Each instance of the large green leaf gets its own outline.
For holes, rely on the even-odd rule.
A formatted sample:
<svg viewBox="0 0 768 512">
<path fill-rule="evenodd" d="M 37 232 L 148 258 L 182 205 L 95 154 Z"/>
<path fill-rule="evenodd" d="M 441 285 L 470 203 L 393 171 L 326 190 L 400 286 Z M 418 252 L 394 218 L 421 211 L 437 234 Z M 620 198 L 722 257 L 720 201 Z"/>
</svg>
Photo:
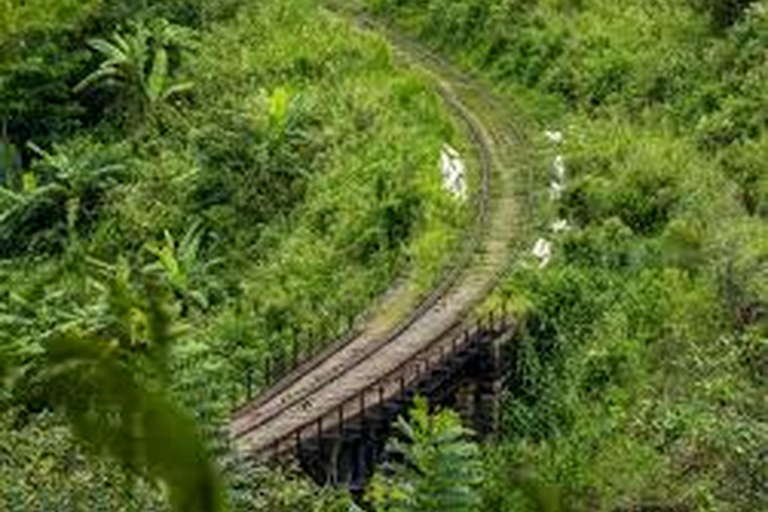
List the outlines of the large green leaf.
<svg viewBox="0 0 768 512">
<path fill-rule="evenodd" d="M 103 265 L 98 268 L 109 278 L 101 284 L 102 298 L 77 320 L 60 324 L 39 339 L 42 351 L 27 364 L 13 386 L 13 407 L 24 416 L 48 410 L 62 412 L 78 439 L 95 452 L 107 454 L 120 461 L 128 472 L 162 484 L 174 509 L 179 511 L 213 512 L 225 509 L 219 478 L 193 419 L 174 402 L 167 390 L 167 353 L 174 338 L 170 310 L 167 305 L 166 294 L 151 275 L 141 277 L 143 285 L 137 288 L 133 283 L 136 279 L 124 261 L 114 267 Z M 8 369 L 1 365 L 5 375 Z"/>
</svg>

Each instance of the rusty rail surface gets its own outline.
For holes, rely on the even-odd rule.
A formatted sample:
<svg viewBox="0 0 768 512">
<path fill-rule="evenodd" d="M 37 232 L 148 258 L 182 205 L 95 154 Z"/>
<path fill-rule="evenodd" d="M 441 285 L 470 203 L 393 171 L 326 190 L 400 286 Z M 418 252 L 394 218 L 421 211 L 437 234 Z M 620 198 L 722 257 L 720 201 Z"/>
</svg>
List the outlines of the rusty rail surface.
<svg viewBox="0 0 768 512">
<path fill-rule="evenodd" d="M 457 330 L 452 328 L 438 343 L 431 345 L 411 359 L 404 365 L 380 377 L 373 383 L 360 390 L 346 400 L 315 420 L 286 433 L 269 444 L 253 450 L 247 450 L 250 455 L 260 460 L 277 460 L 298 452 L 306 439 L 322 439 L 326 437 L 343 438 L 345 427 L 350 424 L 364 425 L 379 421 L 387 422 L 389 418 L 368 414 L 372 410 L 380 410 L 395 399 L 403 407 L 434 378 L 434 374 L 441 371 L 460 355 L 473 353 L 484 345 L 511 333 L 515 326 L 506 312 L 495 315 L 491 312 L 486 319 L 480 319 L 472 326 Z"/>
<path fill-rule="evenodd" d="M 475 198 L 474 217 L 470 228 L 462 239 L 460 251 L 442 271 L 436 285 L 431 292 L 420 301 L 415 309 L 363 357 L 367 357 L 379 348 L 395 339 L 418 320 L 428 310 L 436 305 L 462 274 L 470 259 L 477 249 L 483 230 L 487 225 L 490 182 L 490 161 L 489 150 L 476 124 L 472 121 L 470 114 L 452 92 L 438 84 L 436 90 L 455 117 L 463 123 L 476 150 L 479 161 L 481 182 L 479 192 Z M 301 353 L 295 348 L 299 345 L 295 342 L 292 349 L 288 368 L 282 368 L 284 364 L 275 364 L 274 360 L 265 359 L 265 368 L 261 371 L 267 378 L 268 388 L 253 400 L 251 394 L 252 378 L 246 377 L 246 383 L 248 402 L 237 408 L 235 412 L 236 416 L 257 408 L 292 385 L 302 376 L 316 368 L 354 340 L 361 333 L 354 324 L 349 331 L 333 342 L 325 344 L 316 352 L 314 344 L 310 344 L 307 352 Z"/>
</svg>

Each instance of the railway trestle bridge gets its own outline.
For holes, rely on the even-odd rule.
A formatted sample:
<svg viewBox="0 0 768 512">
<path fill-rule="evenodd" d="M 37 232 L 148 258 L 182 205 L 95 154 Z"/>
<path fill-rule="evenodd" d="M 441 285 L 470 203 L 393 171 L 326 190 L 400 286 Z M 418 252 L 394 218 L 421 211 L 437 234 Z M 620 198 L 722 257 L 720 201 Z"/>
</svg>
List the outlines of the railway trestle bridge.
<svg viewBox="0 0 768 512">
<path fill-rule="evenodd" d="M 506 315 L 491 314 L 470 326 L 451 328 L 437 341 L 399 367 L 352 394 L 344 401 L 325 413 L 265 443 L 247 447 L 246 452 L 257 459 L 274 462 L 295 462 L 318 483 L 346 487 L 354 491 L 362 489 L 375 466 L 381 459 L 397 415 L 406 415 L 408 407 L 416 396 L 426 397 L 432 407 L 446 406 L 455 409 L 479 436 L 491 436 L 497 429 L 500 392 L 506 372 L 504 344 L 512 334 L 514 326 Z M 259 424 L 252 424 L 233 434 L 235 438 L 248 439 L 249 429 L 258 430 Z"/>
</svg>

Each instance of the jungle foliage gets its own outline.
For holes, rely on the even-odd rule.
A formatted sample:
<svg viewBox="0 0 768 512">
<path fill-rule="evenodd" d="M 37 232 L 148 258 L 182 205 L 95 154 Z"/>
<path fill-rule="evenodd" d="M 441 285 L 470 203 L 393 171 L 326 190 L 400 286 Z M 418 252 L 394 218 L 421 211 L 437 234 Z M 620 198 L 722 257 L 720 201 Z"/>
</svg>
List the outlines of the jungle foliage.
<svg viewBox="0 0 768 512">
<path fill-rule="evenodd" d="M 191 510 L 338 511 L 359 509 L 344 493 L 318 488 L 292 473 L 266 470 L 233 460 L 219 426 L 246 395 L 246 370 L 255 388 L 266 384 L 265 361 L 286 360 L 292 350 L 338 336 L 398 276 L 408 273 L 423 287 L 432 282 L 466 222 L 467 211 L 441 191 L 435 159 L 444 141 L 462 147 L 461 138 L 425 78 L 397 68 L 384 41 L 358 33 L 308 0 L 0 0 L 0 507 L 4 510 Z M 752 511 L 766 508 L 768 425 L 768 6 L 764 0 L 366 0 L 370 8 L 480 75 L 545 128 L 564 132 L 561 145 L 541 139 L 540 192 L 546 194 L 556 154 L 565 157 L 566 189 L 535 213 L 541 235 L 554 241 L 554 258 L 545 269 L 521 257 L 492 300 L 513 303 L 521 328 L 509 348 L 511 371 L 499 440 L 480 445 L 450 410 L 431 413 L 421 400 L 395 425 L 399 433 L 365 498 L 376 511 L 473 511 Z M 553 234 L 552 223 L 563 218 L 570 228 Z"/>
<path fill-rule="evenodd" d="M 371 8 L 481 75 L 518 105 L 524 103 L 545 129 L 563 131 L 563 144 L 542 140 L 541 187 L 554 177 L 553 158 L 562 154 L 566 165 L 566 189 L 538 214 L 541 236 L 554 241 L 554 259 L 544 271 L 528 261 L 518 262 L 496 299 L 512 301 L 525 324 L 509 351 L 515 366 L 508 388 L 504 440 L 494 448 L 499 475 L 491 488 L 506 489 L 515 472 L 535 474 L 559 510 L 691 510 L 748 511 L 764 509 L 768 501 L 766 468 L 768 372 L 768 161 L 765 157 L 768 140 L 768 5 L 764 1 L 438 0 L 371 0 Z M 521 492 L 497 491 L 488 495 L 496 510 L 535 510 Z M 553 234 L 551 224 L 560 218 L 568 221 L 569 230 Z"/>
<path fill-rule="evenodd" d="M 256 2 L 225 0 L 15 1 L 0 1 L 0 436 L 0 510 L 271 510 L 314 502 L 347 507 L 348 499 L 330 492 L 325 500 L 312 485 L 262 474 L 232 463 L 220 430 L 233 408 L 245 401 L 247 381 L 256 389 L 266 383 L 265 361 L 336 338 L 399 276 L 409 276 L 423 290 L 437 277 L 467 219 L 466 207 L 443 191 L 437 162 L 442 143 L 463 147 L 462 136 L 425 78 L 396 67 L 384 41 L 357 33 L 307 0 Z"/>
</svg>

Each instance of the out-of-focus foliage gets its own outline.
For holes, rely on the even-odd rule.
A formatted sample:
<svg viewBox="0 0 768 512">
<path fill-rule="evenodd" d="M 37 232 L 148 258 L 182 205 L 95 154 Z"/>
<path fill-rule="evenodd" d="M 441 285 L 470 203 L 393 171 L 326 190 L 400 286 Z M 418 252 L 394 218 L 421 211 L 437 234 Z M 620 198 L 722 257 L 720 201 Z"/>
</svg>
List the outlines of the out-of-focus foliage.
<svg viewBox="0 0 768 512">
<path fill-rule="evenodd" d="M 71 291 L 59 297 L 47 295 L 39 299 L 21 296 L 5 303 L 3 346 L 17 345 L 21 353 L 4 354 L 6 408 L 16 415 L 16 425 L 25 425 L 31 416 L 50 411 L 63 415 L 76 437 L 96 453 L 105 453 L 115 458 L 129 475 L 162 482 L 174 510 L 214 511 L 223 509 L 222 490 L 194 421 L 172 400 L 168 392 L 169 356 L 174 336 L 171 313 L 163 290 L 152 275 L 133 277 L 126 262 L 121 261 L 114 269 L 95 261 L 96 274 L 105 273 L 103 280 L 85 282 L 85 295 L 96 295 L 93 303 L 77 304 L 78 294 Z M 41 329 L 47 323 L 50 329 Z"/>
<path fill-rule="evenodd" d="M 150 488 L 147 483 L 124 472 L 117 461 L 90 453 L 82 449 L 80 443 L 73 439 L 70 430 L 61 425 L 60 419 L 48 414 L 41 414 L 21 428 L 13 425 L 10 418 L 4 416 L 1 420 L 3 427 L 0 431 L 0 505 L 5 512 L 28 512 L 86 510 L 104 512 L 116 510 L 164 512 L 169 510 L 157 489 Z"/>
</svg>

